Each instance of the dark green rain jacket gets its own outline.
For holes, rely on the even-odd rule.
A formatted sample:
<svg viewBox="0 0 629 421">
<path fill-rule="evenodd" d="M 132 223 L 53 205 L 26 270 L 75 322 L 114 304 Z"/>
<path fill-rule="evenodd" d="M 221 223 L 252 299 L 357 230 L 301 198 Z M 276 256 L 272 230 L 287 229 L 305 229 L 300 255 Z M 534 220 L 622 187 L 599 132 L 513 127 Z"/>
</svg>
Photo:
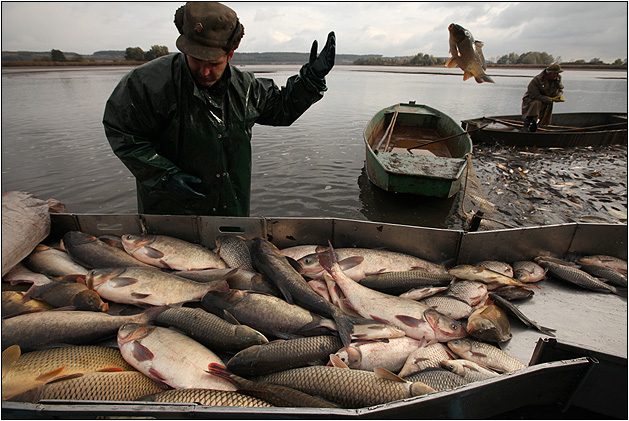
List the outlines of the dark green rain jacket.
<svg viewBox="0 0 629 421">
<path fill-rule="evenodd" d="M 325 81 L 313 75 L 307 64 L 280 89 L 271 79 L 257 78 L 250 72 L 244 72 L 229 64 L 221 79 L 209 89 L 209 93 L 196 85 L 188 67 L 184 53 L 179 53 L 159 58 L 138 67 L 125 76 L 114 90 L 106 104 L 103 120 L 106 135 L 113 150 L 136 178 L 139 213 L 239 216 L 248 216 L 251 185 L 251 146 L 252 128 L 255 123 L 266 125 L 289 126 L 327 91 Z M 171 174 L 180 171 L 199 177 L 202 184 L 191 184 L 192 188 L 206 195 L 205 199 L 182 199 L 163 189 L 163 183 Z"/>
</svg>

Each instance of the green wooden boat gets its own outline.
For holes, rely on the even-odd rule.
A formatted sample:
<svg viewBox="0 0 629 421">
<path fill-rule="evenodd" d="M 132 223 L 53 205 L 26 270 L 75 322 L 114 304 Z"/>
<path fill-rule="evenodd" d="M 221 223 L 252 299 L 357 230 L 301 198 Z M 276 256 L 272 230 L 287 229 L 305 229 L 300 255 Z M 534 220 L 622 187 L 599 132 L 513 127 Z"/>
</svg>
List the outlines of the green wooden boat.
<svg viewBox="0 0 629 421">
<path fill-rule="evenodd" d="M 428 106 L 412 102 L 396 104 L 381 110 L 370 120 L 364 131 L 364 139 L 366 147 L 366 168 L 368 177 L 373 184 L 387 191 L 445 198 L 452 197 L 459 189 L 467 165 L 466 154 L 472 153 L 472 142 L 468 134 L 449 116 Z"/>
</svg>

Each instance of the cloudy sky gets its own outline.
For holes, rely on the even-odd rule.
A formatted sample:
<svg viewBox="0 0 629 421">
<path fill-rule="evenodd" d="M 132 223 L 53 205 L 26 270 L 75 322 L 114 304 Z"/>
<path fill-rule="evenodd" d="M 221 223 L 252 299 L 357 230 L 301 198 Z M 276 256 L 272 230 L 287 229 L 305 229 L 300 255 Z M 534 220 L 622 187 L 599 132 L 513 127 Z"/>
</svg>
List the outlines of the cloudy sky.
<svg viewBox="0 0 629 421">
<path fill-rule="evenodd" d="M 520 54 L 530 51 L 543 51 L 563 61 L 598 58 L 606 62 L 627 58 L 627 2 L 406 2 L 378 1 L 374 2 L 224 2 L 236 11 L 245 28 L 245 37 L 238 51 L 245 52 L 308 52 L 314 39 L 318 39 L 321 49 L 330 30 L 337 32 L 337 54 L 381 54 L 385 56 L 410 56 L 420 52 L 439 57 L 448 56 L 448 24 L 455 22 L 470 30 L 476 39 L 485 42 L 484 53 L 489 59 L 513 52 Z M 100 50 L 124 50 L 128 47 L 139 47 L 146 51 L 154 45 L 166 45 L 171 52 L 176 51 L 175 40 L 178 34 L 173 22 L 174 11 L 185 2 L 10 2 L 2 1 L 2 51 L 48 51 L 52 49 L 88 55 Z"/>
</svg>

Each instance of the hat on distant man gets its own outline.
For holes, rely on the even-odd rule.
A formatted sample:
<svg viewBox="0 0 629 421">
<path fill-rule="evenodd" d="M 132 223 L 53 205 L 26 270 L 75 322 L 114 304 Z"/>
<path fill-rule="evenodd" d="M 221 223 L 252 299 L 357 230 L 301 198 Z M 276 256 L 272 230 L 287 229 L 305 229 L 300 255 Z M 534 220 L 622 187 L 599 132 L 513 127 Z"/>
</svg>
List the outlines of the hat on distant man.
<svg viewBox="0 0 629 421">
<path fill-rule="evenodd" d="M 239 21 L 235 12 L 230 8 L 220 3 L 212 2 L 188 2 L 176 11 L 174 22 L 180 34 L 176 42 L 177 49 L 188 55 L 201 60 L 216 60 L 237 48 L 244 34 L 244 27 Z"/>
<path fill-rule="evenodd" d="M 545 69 L 549 72 L 559 73 L 563 72 L 559 64 L 552 64 Z"/>
</svg>

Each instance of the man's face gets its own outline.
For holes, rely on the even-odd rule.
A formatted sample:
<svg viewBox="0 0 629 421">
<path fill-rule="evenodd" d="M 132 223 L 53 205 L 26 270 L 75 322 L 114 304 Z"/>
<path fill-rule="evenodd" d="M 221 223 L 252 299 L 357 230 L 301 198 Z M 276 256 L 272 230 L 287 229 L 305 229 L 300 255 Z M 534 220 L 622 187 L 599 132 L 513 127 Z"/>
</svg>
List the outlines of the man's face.
<svg viewBox="0 0 629 421">
<path fill-rule="evenodd" d="M 556 80 L 558 77 L 558 73 L 554 72 L 547 71 L 546 74 L 546 78 L 549 80 Z"/>
<path fill-rule="evenodd" d="M 232 50 L 230 53 L 223 56 L 216 60 L 210 61 L 206 61 L 197 59 L 186 54 L 187 61 L 193 77 L 198 84 L 205 87 L 210 87 L 220 79 L 227 65 L 232 58 L 234 53 Z"/>
</svg>

